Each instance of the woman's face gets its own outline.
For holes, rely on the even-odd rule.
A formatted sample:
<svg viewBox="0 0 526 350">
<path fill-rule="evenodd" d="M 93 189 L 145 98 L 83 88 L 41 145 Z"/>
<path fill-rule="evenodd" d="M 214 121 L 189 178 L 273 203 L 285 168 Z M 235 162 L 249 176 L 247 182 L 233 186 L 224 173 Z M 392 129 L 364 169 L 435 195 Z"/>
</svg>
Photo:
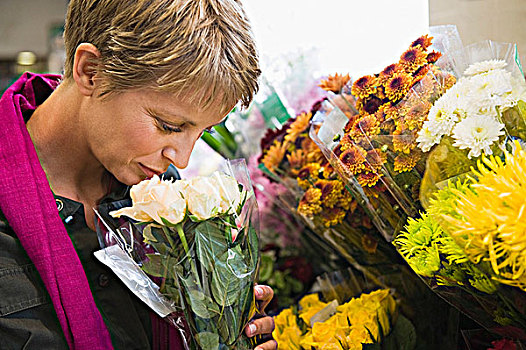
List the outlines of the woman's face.
<svg viewBox="0 0 526 350">
<path fill-rule="evenodd" d="M 167 170 L 170 163 L 181 169 L 186 167 L 192 150 L 196 141 L 204 130 L 220 122 L 226 114 L 219 104 L 214 102 L 206 111 L 177 98 L 172 94 L 146 90 L 138 90 L 111 95 L 106 98 L 90 98 L 83 105 L 81 109 L 80 126 L 85 134 L 89 149 L 98 162 L 124 184 L 132 185 Z"/>
</svg>

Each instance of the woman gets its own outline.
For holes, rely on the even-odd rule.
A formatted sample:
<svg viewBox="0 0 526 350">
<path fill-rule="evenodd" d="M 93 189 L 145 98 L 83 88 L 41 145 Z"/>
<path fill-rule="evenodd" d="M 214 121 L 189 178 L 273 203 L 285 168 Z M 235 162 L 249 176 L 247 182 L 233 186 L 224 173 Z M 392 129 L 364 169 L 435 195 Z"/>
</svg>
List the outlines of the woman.
<svg viewBox="0 0 526 350">
<path fill-rule="evenodd" d="M 94 228 L 93 208 L 103 201 L 120 199 L 127 194 L 127 187 L 167 170 L 170 164 L 183 169 L 187 165 L 194 144 L 204 130 L 222 121 L 237 102 L 246 107 L 255 93 L 260 70 L 250 27 L 240 4 L 234 0 L 70 0 L 64 36 L 67 53 L 64 77 L 26 73 L 6 92 L 0 101 L 0 214 L 0 349 L 111 349 L 181 348 L 181 341 L 118 281 L 106 267 L 96 261 L 92 253 L 99 248 Z M 251 321 L 245 331 L 250 336 L 269 334 L 274 322 L 269 316 Z M 266 286 L 256 286 L 256 297 L 264 307 L 272 297 L 272 290 Z M 256 349 L 275 349 L 277 344 L 271 340 L 259 345 Z"/>
</svg>

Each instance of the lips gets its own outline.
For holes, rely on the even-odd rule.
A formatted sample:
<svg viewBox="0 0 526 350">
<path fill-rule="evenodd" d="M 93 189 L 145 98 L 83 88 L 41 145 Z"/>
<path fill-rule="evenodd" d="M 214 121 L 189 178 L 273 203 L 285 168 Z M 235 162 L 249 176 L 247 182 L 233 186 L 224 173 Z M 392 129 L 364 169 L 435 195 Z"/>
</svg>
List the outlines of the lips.
<svg viewBox="0 0 526 350">
<path fill-rule="evenodd" d="M 148 167 L 140 163 L 138 163 L 139 166 L 142 171 L 146 176 L 147 178 L 151 178 L 155 175 L 160 175 L 164 172 L 162 171 L 158 171 L 154 169 Z"/>
</svg>

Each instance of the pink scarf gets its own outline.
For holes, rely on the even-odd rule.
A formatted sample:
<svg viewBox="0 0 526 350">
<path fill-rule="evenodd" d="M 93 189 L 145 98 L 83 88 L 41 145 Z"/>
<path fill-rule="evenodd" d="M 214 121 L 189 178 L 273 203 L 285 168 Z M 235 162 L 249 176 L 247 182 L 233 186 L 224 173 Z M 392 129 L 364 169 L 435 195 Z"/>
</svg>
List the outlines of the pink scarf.
<svg viewBox="0 0 526 350">
<path fill-rule="evenodd" d="M 60 77 L 53 75 L 38 75 L 26 73 L 5 92 L 0 101 L 0 209 L 17 235 L 22 245 L 37 269 L 50 296 L 69 347 L 75 350 L 112 349 L 109 333 L 94 302 L 85 273 L 72 243 L 58 213 L 53 195 L 24 122 L 22 112 L 33 110 L 41 103 L 58 84 Z"/>
</svg>

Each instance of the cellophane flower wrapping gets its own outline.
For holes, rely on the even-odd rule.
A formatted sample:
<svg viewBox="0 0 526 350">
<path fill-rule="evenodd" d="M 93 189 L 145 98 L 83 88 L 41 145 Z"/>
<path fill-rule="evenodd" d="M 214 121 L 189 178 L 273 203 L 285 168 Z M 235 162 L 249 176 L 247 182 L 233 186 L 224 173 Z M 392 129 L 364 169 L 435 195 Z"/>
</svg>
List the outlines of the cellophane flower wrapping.
<svg viewBox="0 0 526 350">
<path fill-rule="evenodd" d="M 399 61 L 388 66 L 378 74 L 364 76 L 354 81 L 349 81 L 338 89 L 327 89 L 331 93 L 326 108 L 314 116 L 314 122 L 310 132 L 311 137 L 342 179 L 348 189 L 360 204 L 387 241 L 391 241 L 394 235 L 401 230 L 408 216 L 415 215 L 420 207 L 417 201 L 420 184 L 425 168 L 426 155 L 417 146 L 416 138 L 434 102 L 454 84 L 456 79 L 448 69 L 441 69 L 445 64 L 438 49 L 457 47 L 458 33 L 449 27 L 437 27 L 430 31 L 437 33 L 437 38 L 427 35 L 417 38 L 400 57 Z"/>
<path fill-rule="evenodd" d="M 277 340 L 279 349 L 366 349 L 370 348 L 387 349 L 414 349 L 417 345 L 416 332 L 411 322 L 401 313 L 393 295 L 388 288 L 380 288 L 369 281 L 359 272 L 350 268 L 346 270 L 330 272 L 318 277 L 319 292 L 306 295 L 295 305 L 281 311 L 279 315 L 275 317 L 275 329 L 272 336 Z"/>
<path fill-rule="evenodd" d="M 113 242 L 124 248 L 142 272 L 149 276 L 146 280 L 137 275 L 134 291 L 137 295 L 144 294 L 144 287 L 154 281 L 158 287 L 158 298 L 165 300 L 169 310 L 184 312 L 184 318 L 190 329 L 192 341 L 188 341 L 187 349 L 252 349 L 253 343 L 244 333 L 244 328 L 257 311 L 253 289 L 259 266 L 259 247 L 257 205 L 244 160 L 228 161 L 225 172 L 216 172 L 209 176 L 199 176 L 186 180 L 164 180 L 156 176 L 131 187 L 131 203 L 116 203 L 112 206 L 99 209 L 99 215 L 109 229 L 111 220 L 103 212 L 113 217 L 113 228 L 100 236 L 106 247 L 106 260 L 115 260 L 111 250 Z M 174 312 L 165 317 L 181 329 L 181 318 Z M 134 274 L 129 269 L 125 274 Z M 153 309 L 163 316 L 158 309 Z"/>
<path fill-rule="evenodd" d="M 328 245 L 347 260 L 348 264 L 378 286 L 383 288 L 392 287 L 402 308 L 417 327 L 419 342 L 426 342 L 429 348 L 439 345 L 456 343 L 451 339 L 456 331 L 453 312 L 440 298 L 433 294 L 405 262 L 392 244 L 385 240 L 381 232 L 374 225 L 364 209 L 346 188 L 346 183 L 339 176 L 335 169 L 319 148 L 308 136 L 313 116 L 317 111 L 326 109 L 326 102 L 315 103 L 311 111 L 302 113 L 291 119 L 279 129 L 269 131 L 262 141 L 262 154 L 260 158 L 260 166 L 271 181 L 278 183 L 287 190 L 274 199 L 283 202 L 283 207 L 307 226 L 317 237 L 320 242 L 320 250 L 323 245 Z M 338 75 L 327 78 L 322 85 L 339 90 L 350 80 L 349 76 Z"/>
</svg>

